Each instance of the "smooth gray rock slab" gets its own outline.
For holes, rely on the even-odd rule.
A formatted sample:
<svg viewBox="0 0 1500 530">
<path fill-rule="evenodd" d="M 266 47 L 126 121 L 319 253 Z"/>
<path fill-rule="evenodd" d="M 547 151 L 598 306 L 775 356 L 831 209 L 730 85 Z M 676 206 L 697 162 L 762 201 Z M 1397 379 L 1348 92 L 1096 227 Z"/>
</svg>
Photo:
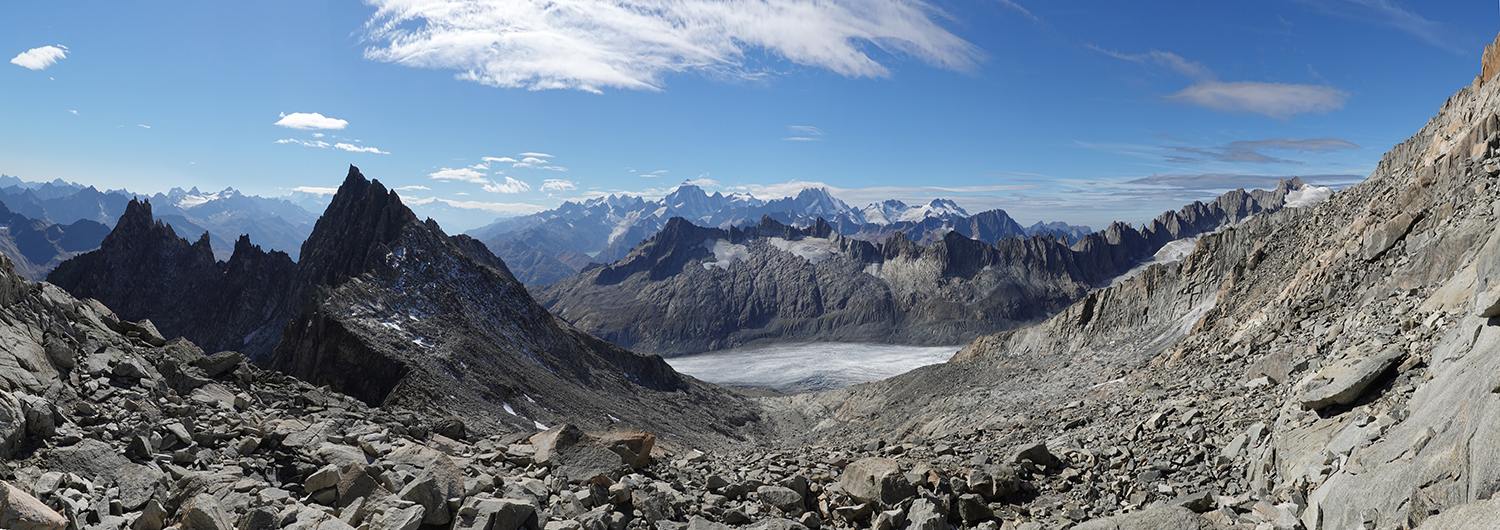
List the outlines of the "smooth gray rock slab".
<svg viewBox="0 0 1500 530">
<path fill-rule="evenodd" d="M 1361 361 L 1344 374 L 1324 386 L 1305 391 L 1298 398 L 1304 410 L 1314 410 L 1336 404 L 1345 404 L 1354 403 L 1369 385 L 1403 358 L 1406 352 L 1399 348 L 1391 347 L 1374 356 Z"/>
</svg>

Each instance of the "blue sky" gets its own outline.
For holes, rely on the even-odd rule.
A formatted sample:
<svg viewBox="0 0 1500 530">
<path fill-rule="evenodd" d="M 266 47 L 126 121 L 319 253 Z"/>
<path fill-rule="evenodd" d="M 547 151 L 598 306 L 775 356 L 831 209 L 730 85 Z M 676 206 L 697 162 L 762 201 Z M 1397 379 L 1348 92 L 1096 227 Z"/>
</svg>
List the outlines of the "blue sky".
<svg viewBox="0 0 1500 530">
<path fill-rule="evenodd" d="M 1298 0 L 1255 2 L 1153 2 L 989 0 L 519 0 L 506 1 L 376 0 L 365 3 L 298 0 L 249 2 L 7 2 L 0 10 L 0 76 L 0 172 L 30 180 L 64 180 L 147 193 L 194 186 L 272 196 L 336 186 L 353 163 L 454 232 L 576 199 L 621 192 L 656 196 L 689 179 L 713 189 L 776 197 L 816 183 L 856 206 L 891 197 L 915 203 L 946 196 L 973 212 L 1001 207 L 1023 222 L 1059 220 L 1102 227 L 1111 219 L 1138 221 L 1230 188 L 1263 186 L 1269 176 L 1316 175 L 1321 182 L 1345 183 L 1368 175 L 1385 151 L 1414 133 L 1448 97 L 1478 74 L 1480 53 L 1500 28 L 1497 4 L 1460 2 L 1436 5 L 1405 0 Z"/>
</svg>

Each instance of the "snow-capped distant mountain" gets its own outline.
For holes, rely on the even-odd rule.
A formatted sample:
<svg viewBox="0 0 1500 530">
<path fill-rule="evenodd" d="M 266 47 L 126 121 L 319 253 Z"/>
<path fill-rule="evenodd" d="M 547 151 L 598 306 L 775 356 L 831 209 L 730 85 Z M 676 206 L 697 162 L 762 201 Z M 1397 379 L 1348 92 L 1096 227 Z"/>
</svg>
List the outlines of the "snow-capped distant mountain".
<svg viewBox="0 0 1500 530">
<path fill-rule="evenodd" d="M 248 234 L 255 243 L 269 249 L 286 251 L 294 259 L 319 216 L 285 198 L 270 198 L 246 195 L 231 188 L 213 192 L 178 188 L 148 196 L 123 190 L 100 191 L 93 187 L 57 180 L 42 183 L 25 181 L 12 176 L 0 176 L 0 202 L 13 211 L 30 218 L 60 225 L 68 225 L 84 219 L 112 228 L 132 198 L 147 198 L 152 202 L 158 218 L 170 224 L 178 234 L 193 241 L 208 232 L 216 258 L 229 259 L 239 235 Z"/>
<path fill-rule="evenodd" d="M 633 196 L 613 195 L 577 202 L 567 202 L 557 208 L 527 216 L 504 219 L 466 233 L 483 242 L 508 265 L 517 278 L 528 285 L 546 285 L 573 274 L 594 263 L 608 263 L 624 258 L 634 246 L 656 234 L 674 217 L 682 217 L 697 226 L 724 229 L 753 225 L 768 217 L 786 225 L 801 228 L 811 226 L 821 217 L 846 236 L 878 241 L 900 232 L 914 241 L 929 242 L 953 230 L 988 242 L 1007 237 L 1024 237 L 1026 231 L 999 210 L 972 216 L 950 199 L 937 199 L 916 208 L 897 200 L 889 200 L 857 209 L 837 198 L 826 188 L 804 188 L 796 196 L 765 200 L 742 194 L 709 193 L 697 185 L 684 183 L 657 201 Z"/>
</svg>

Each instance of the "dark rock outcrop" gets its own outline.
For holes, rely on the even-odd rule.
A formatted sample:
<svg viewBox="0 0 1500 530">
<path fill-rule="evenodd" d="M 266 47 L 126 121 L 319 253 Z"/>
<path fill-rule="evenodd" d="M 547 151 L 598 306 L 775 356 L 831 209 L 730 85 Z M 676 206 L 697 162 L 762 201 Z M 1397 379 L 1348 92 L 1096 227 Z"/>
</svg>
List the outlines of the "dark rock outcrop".
<svg viewBox="0 0 1500 530">
<path fill-rule="evenodd" d="M 153 218 L 150 201 L 130 201 L 116 228 L 105 237 L 98 250 L 78 256 L 58 266 L 46 279 L 76 296 L 97 299 L 127 320 L 150 319 L 166 337 L 183 336 L 213 351 L 225 350 L 262 351 L 279 339 L 280 327 L 265 318 L 282 305 L 295 265 L 285 253 L 277 251 L 266 252 L 241 236 L 228 263 L 215 261 L 207 233 L 193 244 L 178 236 L 170 226 Z"/>
</svg>

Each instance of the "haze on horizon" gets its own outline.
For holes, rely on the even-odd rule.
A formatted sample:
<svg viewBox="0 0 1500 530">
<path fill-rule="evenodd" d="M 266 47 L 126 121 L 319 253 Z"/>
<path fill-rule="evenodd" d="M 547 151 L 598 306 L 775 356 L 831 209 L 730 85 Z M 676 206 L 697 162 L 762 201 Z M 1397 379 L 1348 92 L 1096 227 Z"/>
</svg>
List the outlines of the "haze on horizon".
<svg viewBox="0 0 1500 530">
<path fill-rule="evenodd" d="M 1404 140 L 1466 76 L 1495 31 L 1492 4 L 1431 5 L 1395 0 L 1290 0 L 1249 5 L 1086 2 L 1064 5 L 1022 0 L 688 1 L 671 10 L 640 0 L 513 1 L 369 0 L 363 3 L 334 2 L 17 4 L 0 7 L 0 82 L 7 96 L 0 103 L 0 173 L 34 181 L 63 180 L 146 193 L 196 186 L 206 191 L 229 187 L 264 196 L 330 191 L 351 163 L 400 192 L 408 203 L 455 233 L 510 216 L 616 192 L 658 197 L 682 182 L 769 198 L 791 195 L 804 186 L 826 186 L 853 207 L 895 197 L 916 204 L 947 197 L 972 212 L 1002 207 L 1020 222 L 1059 221 L 1101 227 L 1116 219 L 1136 222 L 1236 187 L 1266 187 L 1288 175 L 1335 188 L 1363 179 L 1389 147 Z"/>
</svg>

